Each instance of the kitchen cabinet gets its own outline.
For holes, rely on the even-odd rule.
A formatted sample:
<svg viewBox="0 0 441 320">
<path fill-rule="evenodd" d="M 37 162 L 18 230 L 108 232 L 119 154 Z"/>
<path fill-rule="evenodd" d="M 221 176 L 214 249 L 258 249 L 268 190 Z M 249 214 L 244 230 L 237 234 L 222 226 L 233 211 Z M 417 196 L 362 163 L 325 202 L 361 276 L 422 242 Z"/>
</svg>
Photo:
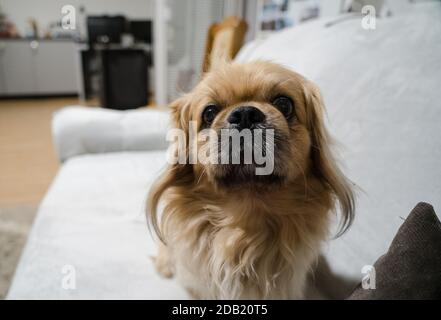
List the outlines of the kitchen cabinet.
<svg viewBox="0 0 441 320">
<path fill-rule="evenodd" d="M 76 43 L 72 41 L 62 40 L 38 40 L 11 39 L 7 40 L 0 40 L 0 96 L 40 95 L 78 94 L 78 52 Z"/>
</svg>

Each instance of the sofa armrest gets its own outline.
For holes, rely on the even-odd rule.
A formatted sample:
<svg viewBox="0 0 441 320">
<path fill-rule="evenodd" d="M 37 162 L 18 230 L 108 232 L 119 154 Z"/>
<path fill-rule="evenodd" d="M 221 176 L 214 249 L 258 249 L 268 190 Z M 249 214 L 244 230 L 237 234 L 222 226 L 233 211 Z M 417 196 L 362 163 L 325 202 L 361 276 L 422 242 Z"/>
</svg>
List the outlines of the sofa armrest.
<svg viewBox="0 0 441 320">
<path fill-rule="evenodd" d="M 125 151 L 143 151 L 164 149 L 167 148 L 166 134 L 169 122 L 169 113 L 165 111 L 148 109 L 142 109 L 123 111 L 77 106 L 68 106 L 54 113 L 52 121 L 52 133 L 55 145 L 60 161 L 64 161 L 73 156 L 84 154 Z"/>
</svg>

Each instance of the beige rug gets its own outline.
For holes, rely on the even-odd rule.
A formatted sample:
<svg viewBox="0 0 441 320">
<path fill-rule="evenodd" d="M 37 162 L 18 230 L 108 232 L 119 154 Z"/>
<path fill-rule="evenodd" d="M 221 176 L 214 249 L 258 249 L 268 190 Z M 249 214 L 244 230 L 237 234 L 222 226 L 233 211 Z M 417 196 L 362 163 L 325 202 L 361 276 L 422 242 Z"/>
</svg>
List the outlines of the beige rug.
<svg viewBox="0 0 441 320">
<path fill-rule="evenodd" d="M 23 248 L 24 246 L 37 209 L 35 206 L 23 205 L 15 206 L 0 207 L 0 299 L 5 299 L 8 290 Z"/>
</svg>

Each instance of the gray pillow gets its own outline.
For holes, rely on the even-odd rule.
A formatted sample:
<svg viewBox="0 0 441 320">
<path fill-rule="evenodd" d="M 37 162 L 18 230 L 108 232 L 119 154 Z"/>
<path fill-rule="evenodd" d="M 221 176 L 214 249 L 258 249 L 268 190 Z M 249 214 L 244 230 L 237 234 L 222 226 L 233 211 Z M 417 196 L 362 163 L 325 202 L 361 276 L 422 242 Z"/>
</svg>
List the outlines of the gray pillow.
<svg viewBox="0 0 441 320">
<path fill-rule="evenodd" d="M 375 275 L 375 289 L 363 289 L 360 283 L 348 299 L 441 299 L 441 224 L 436 215 L 433 208 L 430 204 L 420 202 L 411 212 L 400 228 L 386 254 L 379 258 L 374 265 Z"/>
</svg>

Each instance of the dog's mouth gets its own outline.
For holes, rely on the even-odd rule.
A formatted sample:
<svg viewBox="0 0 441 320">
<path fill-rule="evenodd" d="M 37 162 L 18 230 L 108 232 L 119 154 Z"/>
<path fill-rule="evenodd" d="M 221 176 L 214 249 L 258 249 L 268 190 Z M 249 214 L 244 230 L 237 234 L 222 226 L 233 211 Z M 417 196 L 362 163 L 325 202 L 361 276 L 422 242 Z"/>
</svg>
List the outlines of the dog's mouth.
<svg viewBox="0 0 441 320">
<path fill-rule="evenodd" d="M 284 176 L 281 172 L 281 163 L 279 153 L 283 152 L 284 141 L 286 144 L 286 139 L 283 134 L 272 128 L 256 129 L 246 132 L 240 131 L 240 138 L 223 140 L 219 137 L 218 146 L 218 163 L 211 167 L 215 181 L 218 186 L 228 188 L 239 186 L 256 187 L 260 188 L 265 187 L 271 187 L 275 185 L 281 185 L 285 180 Z M 246 133 L 252 135 L 247 137 Z"/>
<path fill-rule="evenodd" d="M 217 165 L 222 167 L 217 170 L 215 177 L 216 184 L 220 187 L 226 188 L 230 189 L 236 187 L 258 188 L 259 189 L 272 187 L 276 185 L 282 185 L 285 180 L 284 176 L 278 174 L 273 172 L 273 173 L 266 175 L 256 175 L 255 172 L 256 166 L 252 164 L 248 165 Z"/>
<path fill-rule="evenodd" d="M 264 157 L 274 157 L 277 148 L 279 147 L 277 142 L 281 140 L 281 134 L 271 127 L 260 127 L 258 128 L 238 130 L 234 128 L 223 128 L 217 131 L 218 162 L 222 164 L 254 164 L 258 165 L 262 163 Z"/>
</svg>

